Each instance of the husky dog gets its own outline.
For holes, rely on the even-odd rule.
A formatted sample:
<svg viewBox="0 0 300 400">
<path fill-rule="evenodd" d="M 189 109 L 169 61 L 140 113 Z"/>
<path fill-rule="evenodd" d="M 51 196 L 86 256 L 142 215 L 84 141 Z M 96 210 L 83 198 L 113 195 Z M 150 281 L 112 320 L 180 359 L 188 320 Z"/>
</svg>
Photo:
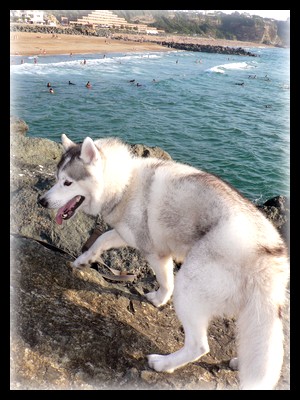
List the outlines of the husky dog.
<svg viewBox="0 0 300 400">
<path fill-rule="evenodd" d="M 139 249 L 152 268 L 159 284 L 159 290 L 146 294 L 147 299 L 158 307 L 168 302 L 172 295 L 175 309 L 184 329 L 185 339 L 184 345 L 180 350 L 168 355 L 148 354 L 149 366 L 155 370 L 170 372 L 198 359 L 209 351 L 207 336 L 208 325 L 213 316 L 228 314 L 237 316 L 238 336 L 238 359 L 231 361 L 231 366 L 238 366 L 241 389 L 273 389 L 278 382 L 283 360 L 283 341 L 282 312 L 289 275 L 289 266 L 286 246 L 277 231 L 256 207 L 225 182 L 213 175 L 193 167 L 170 160 L 166 161 L 150 158 L 134 157 L 125 143 L 115 138 L 109 138 L 96 140 L 86 137 L 82 144 L 76 144 L 62 134 L 62 143 L 65 151 L 58 165 L 57 174 L 57 183 L 38 200 L 41 206 L 57 210 L 56 223 L 61 224 L 80 210 L 95 217 L 99 212 L 113 229 L 100 236 L 91 247 L 74 261 L 73 266 L 79 268 L 96 262 L 104 251 L 113 248 L 129 246 Z M 173 260 L 181 261 L 182 265 L 174 281 Z"/>
</svg>

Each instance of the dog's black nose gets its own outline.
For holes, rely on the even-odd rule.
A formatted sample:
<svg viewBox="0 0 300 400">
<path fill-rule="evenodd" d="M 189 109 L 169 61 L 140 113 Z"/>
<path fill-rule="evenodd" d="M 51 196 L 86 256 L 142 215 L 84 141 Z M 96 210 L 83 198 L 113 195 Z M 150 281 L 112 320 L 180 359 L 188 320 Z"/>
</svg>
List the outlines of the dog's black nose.
<svg viewBox="0 0 300 400">
<path fill-rule="evenodd" d="M 45 198 L 42 197 L 38 199 L 38 203 L 44 207 L 46 208 L 48 205 L 47 199 L 46 201 Z"/>
</svg>

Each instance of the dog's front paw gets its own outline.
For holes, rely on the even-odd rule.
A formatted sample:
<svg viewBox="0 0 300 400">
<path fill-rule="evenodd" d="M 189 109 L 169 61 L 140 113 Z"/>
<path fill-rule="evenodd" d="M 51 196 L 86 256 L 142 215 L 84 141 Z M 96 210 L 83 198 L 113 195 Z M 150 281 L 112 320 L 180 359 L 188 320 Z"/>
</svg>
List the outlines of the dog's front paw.
<svg viewBox="0 0 300 400">
<path fill-rule="evenodd" d="M 78 257 L 72 264 L 72 267 L 75 268 L 83 268 L 88 267 L 95 261 L 93 261 L 87 257 L 85 253 L 84 253 Z"/>
<path fill-rule="evenodd" d="M 167 303 L 167 302 L 170 298 L 171 297 L 170 294 L 165 292 L 164 294 L 161 290 L 162 289 L 158 289 L 157 291 L 150 292 L 146 294 L 145 295 L 145 296 L 149 302 L 150 301 L 154 306 L 159 307 Z"/>
<path fill-rule="evenodd" d="M 149 367 L 159 372 L 165 372 L 172 373 L 174 370 L 174 368 L 170 368 L 170 367 L 168 364 L 168 356 L 155 354 L 147 355 Z"/>
<path fill-rule="evenodd" d="M 75 264 L 75 262 L 71 262 L 69 261 L 66 263 L 68 267 L 76 269 L 82 269 L 90 266 L 88 265 L 90 264 Z"/>
</svg>

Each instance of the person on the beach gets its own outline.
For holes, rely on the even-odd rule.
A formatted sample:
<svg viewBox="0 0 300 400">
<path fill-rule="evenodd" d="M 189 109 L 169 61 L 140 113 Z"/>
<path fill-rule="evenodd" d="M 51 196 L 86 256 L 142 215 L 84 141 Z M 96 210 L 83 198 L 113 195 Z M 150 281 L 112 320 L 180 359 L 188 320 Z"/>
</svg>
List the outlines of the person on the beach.
<svg viewBox="0 0 300 400">
<path fill-rule="evenodd" d="M 49 81 L 47 84 L 47 87 L 51 87 L 51 83 Z"/>
<path fill-rule="evenodd" d="M 84 59 L 83 64 L 86 64 L 86 59 Z"/>
<path fill-rule="evenodd" d="M 49 92 L 53 94 L 54 92 L 53 88 L 50 87 Z"/>
<path fill-rule="evenodd" d="M 87 88 L 91 88 L 91 85 L 89 81 L 88 81 L 86 85 Z"/>
</svg>

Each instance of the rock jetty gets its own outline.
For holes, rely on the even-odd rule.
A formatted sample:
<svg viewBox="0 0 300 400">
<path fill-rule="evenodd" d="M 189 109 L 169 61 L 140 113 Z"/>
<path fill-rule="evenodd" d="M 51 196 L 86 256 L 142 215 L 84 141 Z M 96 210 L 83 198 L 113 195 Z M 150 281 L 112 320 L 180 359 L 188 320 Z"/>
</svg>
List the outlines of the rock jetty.
<svg viewBox="0 0 300 400">
<path fill-rule="evenodd" d="M 220 54 L 237 55 L 246 56 L 257 57 L 257 55 L 248 51 L 247 51 L 240 47 L 234 47 L 222 46 L 208 45 L 189 43 L 179 43 L 167 41 L 158 42 L 157 43 L 170 48 L 187 51 L 197 52 L 216 53 Z"/>
<path fill-rule="evenodd" d="M 103 254 L 103 261 L 108 266 L 135 274 L 134 282 L 117 282 L 104 278 L 97 269 L 72 270 L 66 263 L 79 255 L 83 246 L 96 227 L 100 233 L 110 229 L 100 217 L 96 219 L 79 213 L 61 227 L 55 223 L 53 211 L 44 209 L 37 204 L 38 196 L 51 187 L 55 180 L 56 165 L 62 153 L 62 145 L 50 140 L 25 136 L 27 125 L 13 118 L 11 138 L 11 278 L 10 282 L 11 290 L 11 390 L 48 390 L 159 389 L 238 389 L 237 373 L 229 368 L 229 360 L 236 355 L 236 341 L 235 320 L 231 318 L 219 318 L 212 321 L 209 330 L 210 352 L 198 361 L 170 374 L 155 372 L 148 367 L 146 355 L 152 353 L 168 353 L 178 350 L 183 344 L 183 332 L 171 302 L 159 309 L 146 301 L 144 294 L 157 286 L 154 275 L 138 251 L 131 248 L 109 250 Z M 281 377 L 277 390 L 289 390 L 289 306 L 287 302 L 284 312 L 285 334 L 285 359 Z M 287 210 L 282 198 L 275 203 L 263 207 L 274 207 L 273 216 L 281 226 L 287 223 Z M 141 156 L 157 156 L 163 158 L 171 158 L 163 149 L 136 145 L 132 150 Z M 285 208 L 285 218 L 276 218 L 274 208 L 281 216 Z"/>
</svg>

